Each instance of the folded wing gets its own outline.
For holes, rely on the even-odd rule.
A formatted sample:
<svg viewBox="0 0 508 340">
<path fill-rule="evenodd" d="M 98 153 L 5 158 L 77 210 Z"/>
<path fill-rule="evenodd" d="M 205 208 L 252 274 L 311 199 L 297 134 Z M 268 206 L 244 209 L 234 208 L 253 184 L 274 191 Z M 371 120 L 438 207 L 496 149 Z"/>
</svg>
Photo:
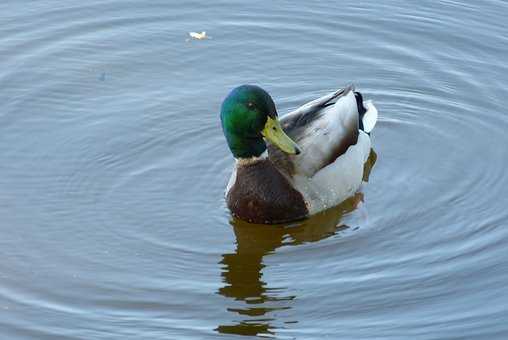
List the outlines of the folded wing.
<svg viewBox="0 0 508 340">
<path fill-rule="evenodd" d="M 347 151 L 350 146 L 356 144 L 358 139 L 360 117 L 353 87 L 349 86 L 345 88 L 329 94 L 308 103 L 281 118 L 281 124 L 285 132 L 300 146 L 302 153 L 295 156 L 285 154 L 272 145 L 268 145 L 269 158 L 280 170 L 291 176 L 298 174 L 310 177 L 323 168 L 330 164 Z"/>
</svg>

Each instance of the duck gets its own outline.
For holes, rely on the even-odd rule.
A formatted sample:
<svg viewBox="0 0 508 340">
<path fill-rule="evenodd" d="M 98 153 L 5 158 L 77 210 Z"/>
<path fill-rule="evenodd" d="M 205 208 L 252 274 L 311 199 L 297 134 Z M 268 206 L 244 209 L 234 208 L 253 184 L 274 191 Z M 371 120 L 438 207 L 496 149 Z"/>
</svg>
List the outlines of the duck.
<svg viewBox="0 0 508 340">
<path fill-rule="evenodd" d="M 358 192 L 362 184 L 364 167 L 371 150 L 371 133 L 377 121 L 378 112 L 372 101 L 364 101 L 363 95 L 350 85 L 313 100 L 279 118 L 274 101 L 267 91 L 256 85 L 242 85 L 233 89 L 223 101 L 220 112 L 221 125 L 228 146 L 235 160 L 234 168 L 225 191 L 225 200 L 233 217 L 250 223 L 263 224 L 279 224 L 301 220 L 338 205 Z"/>
</svg>

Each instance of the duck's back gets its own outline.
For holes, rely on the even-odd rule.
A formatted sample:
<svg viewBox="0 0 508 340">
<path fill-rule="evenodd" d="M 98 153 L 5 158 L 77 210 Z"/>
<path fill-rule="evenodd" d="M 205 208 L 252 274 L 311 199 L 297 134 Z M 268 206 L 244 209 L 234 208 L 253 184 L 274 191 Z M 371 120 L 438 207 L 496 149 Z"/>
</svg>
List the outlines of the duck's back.
<svg viewBox="0 0 508 340">
<path fill-rule="evenodd" d="M 357 143 L 360 118 L 352 85 L 343 89 L 317 99 L 280 118 L 281 125 L 288 136 L 298 144 L 302 152 L 297 157 L 285 154 L 274 146 L 269 146 L 270 159 L 278 166 L 288 160 L 292 163 L 292 174 L 298 174 L 311 177 L 326 166 L 332 163 L 339 157 L 345 153 L 349 147 Z"/>
<path fill-rule="evenodd" d="M 272 145 L 268 147 L 270 158 L 275 165 L 284 173 L 291 178 L 292 186 L 303 195 L 311 215 L 340 203 L 355 193 L 359 188 L 362 182 L 364 164 L 370 152 L 371 144 L 368 133 L 374 127 L 377 116 L 377 112 L 370 102 L 364 102 L 360 93 L 354 91 L 351 86 L 322 97 L 303 106 L 281 118 L 281 124 L 287 134 L 298 144 L 302 151 L 300 155 L 294 156 L 285 154 Z"/>
</svg>

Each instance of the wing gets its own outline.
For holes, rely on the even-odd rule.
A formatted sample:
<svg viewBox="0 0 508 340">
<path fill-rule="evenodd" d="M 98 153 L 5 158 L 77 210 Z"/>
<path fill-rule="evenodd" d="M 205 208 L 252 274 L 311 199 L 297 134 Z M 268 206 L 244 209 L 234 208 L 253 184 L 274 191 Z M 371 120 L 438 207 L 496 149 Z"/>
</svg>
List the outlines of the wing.
<svg viewBox="0 0 508 340">
<path fill-rule="evenodd" d="M 290 176 L 299 174 L 311 177 L 319 170 L 332 163 L 340 156 L 345 153 L 350 146 L 357 143 L 359 128 L 359 115 L 357 103 L 352 85 L 345 88 L 319 98 L 304 105 L 280 119 L 281 124 L 285 132 L 300 146 L 302 153 L 298 155 L 287 155 L 272 145 L 268 145 L 269 158 L 278 168 Z"/>
</svg>

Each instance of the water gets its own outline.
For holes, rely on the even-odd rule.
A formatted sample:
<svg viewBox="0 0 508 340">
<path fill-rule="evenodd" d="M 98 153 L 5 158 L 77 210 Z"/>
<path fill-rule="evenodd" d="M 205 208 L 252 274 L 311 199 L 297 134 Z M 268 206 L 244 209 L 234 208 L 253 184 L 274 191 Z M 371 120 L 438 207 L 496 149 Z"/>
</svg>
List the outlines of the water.
<svg viewBox="0 0 508 340">
<path fill-rule="evenodd" d="M 0 5 L 0 339 L 247 339 L 246 335 L 287 339 L 508 339 L 508 202 L 507 147 L 508 49 L 507 2 L 491 0 L 474 2 L 430 1 L 254 2 L 187 2 L 180 4 L 163 1 L 4 1 Z M 366 97 L 374 100 L 382 116 L 372 136 L 374 148 L 370 177 L 359 194 L 343 205 L 302 223 L 283 227 L 253 227 L 231 219 L 222 196 L 233 162 L 220 129 L 218 114 L 221 101 L 232 87 L 245 83 L 260 84 L 272 94 L 281 115 L 302 103 L 353 81 Z M 212 40 L 186 41 L 189 31 L 205 30 Z"/>
</svg>

